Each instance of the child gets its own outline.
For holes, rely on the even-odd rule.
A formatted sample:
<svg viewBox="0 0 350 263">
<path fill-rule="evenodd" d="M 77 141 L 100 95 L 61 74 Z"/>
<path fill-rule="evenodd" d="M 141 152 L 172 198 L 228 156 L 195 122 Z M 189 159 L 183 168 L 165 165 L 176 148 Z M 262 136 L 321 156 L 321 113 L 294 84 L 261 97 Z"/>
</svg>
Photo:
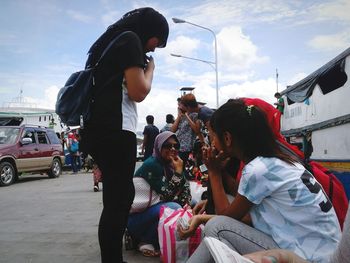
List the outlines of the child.
<svg viewBox="0 0 350 263">
<path fill-rule="evenodd" d="M 197 215 L 192 218 L 189 230 L 179 230 L 184 238 L 192 234 L 199 224 L 210 220 L 205 228 L 205 235 L 214 237 L 224 242 L 240 254 L 244 254 L 266 249 L 281 248 L 291 250 L 308 261 L 327 262 L 331 253 L 338 244 L 340 237 L 340 227 L 333 207 L 319 184 L 309 172 L 304 167 L 289 156 L 281 152 L 274 135 L 262 110 L 255 106 L 245 104 L 244 100 L 236 99 L 228 102 L 219 108 L 213 115 L 210 121 L 209 133 L 212 146 L 203 152 L 203 158 L 208 170 L 216 210 L 216 214 L 225 216 L 201 215 Z M 222 182 L 222 170 L 229 158 L 237 158 L 245 164 L 234 201 L 230 204 L 225 194 Z M 212 262 L 212 257 L 203 242 L 187 262 Z"/>
<path fill-rule="evenodd" d="M 94 189 L 93 187 L 94 192 L 98 192 L 99 190 L 99 182 L 102 182 L 102 173 L 100 169 L 98 167 L 96 163 L 94 163 L 93 166 L 93 173 Z"/>
</svg>

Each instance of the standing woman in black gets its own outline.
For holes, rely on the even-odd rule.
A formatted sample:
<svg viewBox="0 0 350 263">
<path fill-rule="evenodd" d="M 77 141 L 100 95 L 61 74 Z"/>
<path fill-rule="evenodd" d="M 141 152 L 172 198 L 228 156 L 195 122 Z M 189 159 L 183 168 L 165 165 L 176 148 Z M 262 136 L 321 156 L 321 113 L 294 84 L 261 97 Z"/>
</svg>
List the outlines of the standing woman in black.
<svg viewBox="0 0 350 263">
<path fill-rule="evenodd" d="M 136 157 L 136 141 L 137 113 L 136 103 L 143 101 L 150 92 L 155 65 L 153 59 L 146 56 L 146 52 L 152 52 L 157 48 L 165 47 L 169 31 L 168 24 L 164 16 L 151 8 L 140 8 L 127 13 L 118 21 L 109 27 L 105 33 L 93 44 L 89 51 L 89 57 L 86 64 L 86 68 L 94 66 L 104 50 L 113 39 L 118 38 L 99 63 L 95 76 L 96 87 L 94 91 L 90 120 L 86 123 L 82 133 L 82 147 L 91 154 L 102 172 L 103 182 L 103 209 L 100 220 L 98 231 L 102 262 L 122 262 L 122 240 L 129 212 L 135 193 L 132 179 L 135 167 Z"/>
</svg>

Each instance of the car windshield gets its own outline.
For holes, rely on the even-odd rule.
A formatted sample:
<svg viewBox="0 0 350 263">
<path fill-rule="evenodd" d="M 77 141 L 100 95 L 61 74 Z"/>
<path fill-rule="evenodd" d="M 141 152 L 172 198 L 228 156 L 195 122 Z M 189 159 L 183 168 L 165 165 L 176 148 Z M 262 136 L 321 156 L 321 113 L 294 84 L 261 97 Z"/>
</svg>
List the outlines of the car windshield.
<svg viewBox="0 0 350 263">
<path fill-rule="evenodd" d="M 18 136 L 20 130 L 19 128 L 7 127 L 0 127 L 0 144 L 13 144 L 15 143 Z"/>
</svg>

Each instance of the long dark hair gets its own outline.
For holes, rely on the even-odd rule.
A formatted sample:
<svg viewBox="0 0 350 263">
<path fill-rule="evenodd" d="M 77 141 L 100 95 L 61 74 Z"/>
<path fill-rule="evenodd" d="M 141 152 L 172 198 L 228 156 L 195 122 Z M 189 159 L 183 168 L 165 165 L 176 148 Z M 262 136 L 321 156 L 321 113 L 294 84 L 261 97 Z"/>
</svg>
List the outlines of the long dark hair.
<svg viewBox="0 0 350 263">
<path fill-rule="evenodd" d="M 152 8 L 148 7 L 144 7 L 133 10 L 127 13 L 119 20 L 115 23 L 111 25 L 107 28 L 106 32 L 101 35 L 95 42 L 91 47 L 88 52 L 89 57 L 86 63 L 86 68 L 90 67 L 96 64 L 101 55 L 103 51 L 114 38 L 120 34 L 125 31 L 131 31 L 135 33 L 140 38 L 143 48 L 149 39 L 153 37 L 157 37 L 160 42 L 158 47 L 165 47 L 166 45 L 169 32 L 169 27 L 167 21 L 164 16 Z"/>
<path fill-rule="evenodd" d="M 245 159 L 250 161 L 251 160 L 258 156 L 269 157 L 276 157 L 288 163 L 292 164 L 296 161 L 290 156 L 283 153 L 280 148 L 273 133 L 271 128 L 268 123 L 264 112 L 256 106 L 246 105 L 242 99 L 231 99 L 217 110 L 216 110 L 211 118 L 210 123 L 212 129 L 218 136 L 219 140 L 223 143 L 224 133 L 226 132 L 230 133 L 234 141 L 234 144 L 238 146 L 239 150 Z"/>
</svg>

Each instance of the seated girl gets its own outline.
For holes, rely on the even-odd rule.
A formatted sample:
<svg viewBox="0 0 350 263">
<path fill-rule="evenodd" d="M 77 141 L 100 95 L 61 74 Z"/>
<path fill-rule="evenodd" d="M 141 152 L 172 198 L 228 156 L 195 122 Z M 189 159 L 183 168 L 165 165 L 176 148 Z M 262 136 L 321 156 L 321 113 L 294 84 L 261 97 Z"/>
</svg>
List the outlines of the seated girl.
<svg viewBox="0 0 350 263">
<path fill-rule="evenodd" d="M 161 202 L 152 206 L 143 212 L 139 213 L 130 214 L 127 227 L 129 232 L 133 239 L 139 243 L 138 247 L 144 256 L 159 256 L 158 234 L 157 230 L 161 206 L 166 206 L 173 209 L 177 209 L 191 202 L 190 188 L 188 183 L 183 174 L 183 161 L 178 157 L 179 143 L 175 134 L 169 131 L 164 131 L 158 135 L 155 139 L 153 155 L 147 159 L 137 171 L 134 176 L 143 177 L 150 185 L 152 190 L 159 194 Z"/>
<path fill-rule="evenodd" d="M 210 220 L 205 227 L 205 235 L 214 237 L 222 241 L 240 254 L 245 254 L 257 251 L 278 248 L 288 249 L 309 261 L 326 262 L 338 243 L 341 235 L 340 228 L 333 206 L 324 193 L 322 188 L 314 178 L 304 167 L 291 157 L 281 152 L 274 135 L 262 110 L 255 106 L 245 104 L 244 100 L 238 99 L 229 101 L 218 109 L 211 118 L 209 130 L 211 141 L 211 147 L 203 151 L 203 158 L 208 170 L 216 212 L 222 216 L 206 215 L 197 215 L 192 218 L 188 231 L 179 230 L 183 238 L 190 236 L 200 223 L 204 223 Z M 230 158 L 237 158 L 245 164 L 238 187 L 238 191 L 233 202 L 229 203 L 224 190 L 221 176 L 223 167 Z M 210 253 L 203 242 L 187 262 L 213 262 Z"/>
</svg>

